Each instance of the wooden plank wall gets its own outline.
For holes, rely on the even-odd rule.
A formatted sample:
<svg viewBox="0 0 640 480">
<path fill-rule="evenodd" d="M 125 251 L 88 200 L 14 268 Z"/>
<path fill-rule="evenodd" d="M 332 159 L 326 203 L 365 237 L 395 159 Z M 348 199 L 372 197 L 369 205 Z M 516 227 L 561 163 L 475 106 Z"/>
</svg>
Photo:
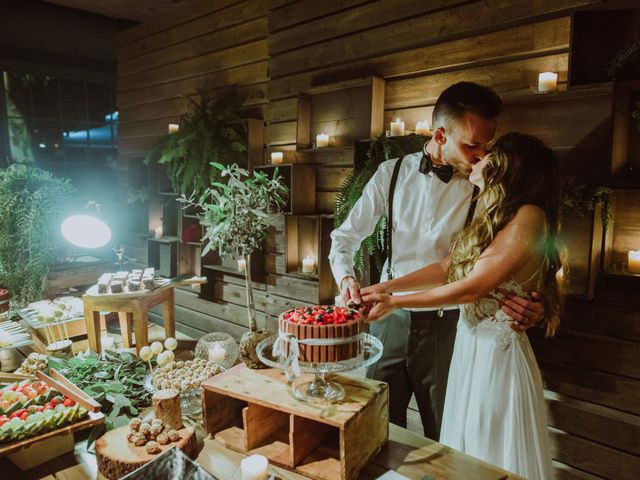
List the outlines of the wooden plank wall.
<svg viewBox="0 0 640 480">
<path fill-rule="evenodd" d="M 411 130 L 417 120 L 428 117 L 439 93 L 450 84 L 464 79 L 492 86 L 507 99 L 500 132 L 517 129 L 539 136 L 557 151 L 569 171 L 578 167 L 599 174 L 606 171 L 611 137 L 611 86 L 589 86 L 549 95 L 530 96 L 529 87 L 536 84 L 538 71 L 558 71 L 562 89 L 566 89 L 572 11 L 583 6 L 598 4 L 600 0 L 505 0 L 336 0 L 319 3 L 315 0 L 207 0 L 195 7 L 125 31 L 118 37 L 118 100 L 120 108 L 121 158 L 144 153 L 186 109 L 186 101 L 177 95 L 190 96 L 203 84 L 214 90 L 235 83 L 247 94 L 246 114 L 266 120 L 266 150 L 295 150 L 299 93 L 318 86 L 369 75 L 386 79 L 385 124 L 399 115 Z M 640 337 L 633 334 L 640 322 L 638 311 L 607 303 L 573 301 L 569 306 L 563 332 L 553 341 L 534 339 L 548 388 L 547 396 L 557 477 L 563 479 L 632 479 L 640 470 L 640 357 Z M 239 280 L 223 275 L 215 285 L 226 303 L 210 303 L 185 290 L 178 293 L 178 319 L 187 334 L 220 329 L 239 336 L 245 327 L 244 297 Z M 276 315 L 295 304 L 314 301 L 318 283 L 280 275 L 284 261 L 284 223 L 278 223 L 267 241 L 267 283 L 255 285 L 260 324 L 271 324 Z M 347 157 L 337 162 L 325 162 L 317 171 L 318 203 L 326 209 L 352 165 Z"/>
</svg>

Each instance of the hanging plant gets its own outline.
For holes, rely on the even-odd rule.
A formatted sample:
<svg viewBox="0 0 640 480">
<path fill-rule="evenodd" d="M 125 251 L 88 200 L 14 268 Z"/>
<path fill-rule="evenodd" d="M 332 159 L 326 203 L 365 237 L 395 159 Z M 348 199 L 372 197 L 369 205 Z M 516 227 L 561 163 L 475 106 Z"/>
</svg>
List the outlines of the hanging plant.
<svg viewBox="0 0 640 480">
<path fill-rule="evenodd" d="M 381 163 L 392 158 L 397 158 L 422 150 L 424 144 L 428 137 L 413 134 L 400 137 L 388 137 L 383 133 L 371 141 L 366 156 L 366 160 L 360 168 L 355 168 L 349 176 L 344 181 L 336 198 L 334 226 L 339 227 L 344 222 L 356 203 L 362 195 L 364 188 Z M 354 256 L 354 267 L 358 275 L 362 276 L 366 270 L 365 259 L 367 254 L 372 260 L 378 272 L 382 272 L 382 267 L 387 257 L 387 247 L 386 243 L 387 221 L 386 215 L 383 215 L 378 222 L 372 234 L 363 241 Z"/>
<path fill-rule="evenodd" d="M 63 206 L 70 197 L 73 191 L 70 180 L 58 177 L 40 169 L 22 164 L 14 164 L 0 171 L 0 284 L 9 289 L 12 299 L 12 306 L 23 306 L 30 302 L 42 299 L 47 287 L 47 278 L 50 268 L 59 258 L 60 240 L 59 231 Z"/>
<path fill-rule="evenodd" d="M 589 212 L 593 212 L 598 204 L 602 206 L 601 220 L 605 232 L 613 223 L 613 213 L 610 200 L 611 189 L 607 187 L 584 183 L 573 176 L 569 176 L 564 185 L 561 208 L 564 215 L 577 215 L 581 217 L 586 217 Z"/>
<path fill-rule="evenodd" d="M 204 90 L 198 90 L 199 101 L 188 98 L 191 108 L 187 114 L 183 115 L 177 132 L 166 136 L 147 156 L 145 163 L 156 162 L 166 166 L 169 178 L 174 189 L 177 193 L 189 195 L 193 192 L 198 196 L 204 192 L 212 182 L 220 179 L 220 172 L 212 167 L 213 163 L 228 165 L 235 163 L 245 166 L 247 145 L 245 128 L 236 112 L 242 103 L 234 93 L 215 98 Z"/>
<path fill-rule="evenodd" d="M 606 67 L 605 72 L 610 80 L 623 80 L 628 79 L 640 73 L 640 39 L 632 42 L 620 49 Z"/>
</svg>

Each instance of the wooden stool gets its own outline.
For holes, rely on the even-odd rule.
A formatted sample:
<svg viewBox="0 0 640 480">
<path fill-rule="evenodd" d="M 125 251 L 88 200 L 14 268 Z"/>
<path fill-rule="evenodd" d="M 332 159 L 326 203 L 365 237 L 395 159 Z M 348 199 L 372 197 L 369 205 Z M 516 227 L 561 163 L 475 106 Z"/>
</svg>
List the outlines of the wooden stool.
<svg viewBox="0 0 640 480">
<path fill-rule="evenodd" d="M 91 349 L 97 352 L 101 352 L 100 311 L 118 312 L 123 339 L 123 344 L 126 348 L 131 346 L 131 325 L 133 325 L 137 352 L 142 347 L 148 345 L 148 315 L 149 309 L 162 303 L 164 327 L 166 337 L 175 337 L 175 305 L 174 288 L 169 287 L 136 294 L 130 293 L 118 295 L 94 295 L 87 293 L 83 297 L 87 335 Z"/>
</svg>

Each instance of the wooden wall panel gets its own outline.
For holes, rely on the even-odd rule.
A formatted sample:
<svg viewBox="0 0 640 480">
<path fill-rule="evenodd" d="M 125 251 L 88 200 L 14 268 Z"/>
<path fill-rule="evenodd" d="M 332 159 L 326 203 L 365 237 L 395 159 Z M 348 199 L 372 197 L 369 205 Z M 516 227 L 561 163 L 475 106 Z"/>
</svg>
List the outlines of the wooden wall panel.
<svg viewBox="0 0 640 480">
<path fill-rule="evenodd" d="M 267 121 L 265 162 L 271 151 L 285 151 L 287 161 L 313 161 L 317 164 L 316 189 L 317 211 L 331 213 L 338 188 L 353 167 L 353 149 L 308 153 L 294 152 L 302 134 L 312 136 L 321 128 L 351 135 L 367 115 L 360 100 L 351 105 L 341 96 L 327 96 L 324 108 L 308 108 L 314 120 L 307 125 L 297 121 L 301 113 L 299 95 L 325 85 L 374 75 L 385 79 L 384 125 L 399 115 L 411 130 L 417 120 L 430 119 L 435 98 L 450 84 L 464 79 L 490 85 L 506 98 L 499 133 L 517 129 L 541 137 L 566 163 L 598 172 L 609 156 L 611 88 L 594 86 L 535 97 L 528 92 L 540 71 L 558 71 L 562 89 L 566 88 L 572 12 L 581 7 L 603 3 L 599 0 L 512 0 L 337 0 L 318 5 L 317 0 L 203 0 L 194 9 L 122 32 L 118 38 L 121 153 L 143 154 L 188 108 L 184 97 L 193 97 L 198 86 L 220 91 L 233 84 L 246 94 L 245 110 Z M 558 339 L 548 340 L 532 335 L 545 380 L 557 479 L 630 478 L 638 467 L 638 444 L 640 409 L 640 340 L 638 313 L 620 305 L 571 301 Z M 316 302 L 321 288 L 317 282 L 286 275 L 283 217 L 266 241 L 267 283 L 255 283 L 260 325 L 274 326 L 279 313 L 290 308 Z M 187 291 L 178 294 L 179 323 L 195 334 L 213 329 L 240 333 L 246 324 L 242 278 L 222 274 L 215 279 L 216 296 L 224 302 L 208 302 Z M 631 231 L 618 236 L 619 240 L 634 237 Z M 621 251 L 628 248 L 627 243 L 615 247 Z"/>
</svg>

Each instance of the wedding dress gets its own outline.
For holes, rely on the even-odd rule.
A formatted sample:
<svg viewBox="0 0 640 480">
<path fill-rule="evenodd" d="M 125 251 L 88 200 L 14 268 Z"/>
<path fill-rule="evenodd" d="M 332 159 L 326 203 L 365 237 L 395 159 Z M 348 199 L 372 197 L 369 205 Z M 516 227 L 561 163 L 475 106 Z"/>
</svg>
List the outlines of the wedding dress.
<svg viewBox="0 0 640 480">
<path fill-rule="evenodd" d="M 446 392 L 440 441 L 444 444 L 531 480 L 544 480 L 553 478 L 546 412 L 541 375 L 526 333 L 512 331 L 508 324 L 509 318 L 500 308 L 500 301 L 505 296 L 500 290 L 515 292 L 518 296 L 527 297 L 523 288 L 539 275 L 539 268 L 528 281 L 520 283 L 511 278 L 486 297 L 476 303 L 462 305 Z"/>
</svg>

